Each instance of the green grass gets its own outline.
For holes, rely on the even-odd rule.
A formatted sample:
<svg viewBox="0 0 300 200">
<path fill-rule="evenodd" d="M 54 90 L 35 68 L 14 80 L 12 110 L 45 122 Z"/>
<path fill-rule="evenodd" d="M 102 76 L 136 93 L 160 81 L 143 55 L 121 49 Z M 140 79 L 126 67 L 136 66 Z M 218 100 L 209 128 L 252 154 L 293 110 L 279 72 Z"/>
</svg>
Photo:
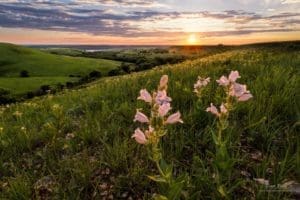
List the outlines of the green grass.
<svg viewBox="0 0 300 200">
<path fill-rule="evenodd" d="M 39 86 L 44 85 L 54 85 L 60 83 L 64 83 L 70 81 L 76 81 L 77 79 L 78 78 L 62 77 L 30 77 L 24 78 L 10 77 L 12 78 L 4 77 L 5 78 L 0 77 L 0 84 L 2 89 L 6 89 L 7 90 L 12 91 L 13 94 L 18 95 L 23 94 L 29 91 L 34 91 L 40 88 L 39 87 Z"/>
<path fill-rule="evenodd" d="M 82 55 L 82 50 L 67 48 L 48 48 L 44 49 L 40 49 L 43 51 L 49 53 L 60 55 L 74 56 L 78 56 Z"/>
<path fill-rule="evenodd" d="M 12 95 L 17 95 L 38 89 L 41 85 L 54 85 L 61 82 L 63 84 L 70 80 L 74 81 L 74 78 L 69 78 L 70 75 L 75 76 L 86 76 L 91 72 L 95 70 L 100 71 L 104 77 L 109 71 L 117 68 L 120 66 L 120 62 L 103 59 L 96 59 L 77 57 L 73 57 L 60 55 L 56 55 L 37 50 L 10 44 L 0 43 L 0 88 L 8 89 Z M 20 78 L 20 72 L 25 69 L 29 74 L 30 78 Z"/>
<path fill-rule="evenodd" d="M 146 175 L 151 175 L 155 169 L 147 156 L 146 149 L 130 138 L 138 124 L 133 123 L 133 117 L 137 108 L 145 107 L 143 103 L 137 101 L 139 90 L 143 88 L 154 91 L 161 74 L 169 74 L 169 94 L 172 98 L 173 111 L 180 110 L 185 124 L 168 127 L 169 134 L 164 138 L 162 146 L 164 156 L 169 163 L 173 163 L 176 173 L 187 172 L 190 178 L 189 187 L 185 188 L 190 196 L 186 199 L 205 199 L 214 198 L 210 152 L 214 151 L 209 129 L 214 127 L 214 117 L 204 111 L 210 102 L 220 103 L 220 89 L 216 93 L 217 84 L 213 81 L 207 88 L 202 102 L 198 102 L 193 90 L 193 85 L 198 75 L 209 76 L 214 80 L 224 74 L 228 74 L 232 70 L 239 70 L 242 77 L 240 82 L 246 83 L 254 98 L 248 102 L 239 104 L 230 118 L 231 141 L 238 145 L 230 149 L 230 154 L 241 160 L 235 168 L 246 182 L 232 193 L 235 199 L 281 199 L 288 198 L 286 193 L 276 192 L 266 192 L 263 187 L 255 182 L 252 178 L 263 178 L 269 180 L 271 185 L 281 184 L 287 180 L 300 181 L 299 90 L 300 81 L 299 74 L 300 56 L 299 51 L 284 52 L 254 49 L 228 52 L 171 66 L 160 67 L 149 71 L 117 77 L 105 78 L 91 84 L 87 88 L 76 90 L 66 90 L 62 93 L 54 96 L 50 95 L 2 108 L 2 115 L 0 115 L 0 125 L 3 129 L 0 135 L 0 197 L 6 199 L 28 199 L 42 195 L 55 199 L 100 199 L 107 194 L 119 199 L 123 196 L 130 196 L 134 199 L 142 198 L 149 199 L 153 193 L 158 192 L 158 186 L 150 181 Z"/>
<path fill-rule="evenodd" d="M 115 61 L 108 60 L 102 59 L 94 59 L 77 57 L 61 56 L 55 55 L 32 49 L 24 47 L 7 44 L 0 44 L 0 72 L 1 76 L 8 77 L 18 77 L 21 70 L 27 70 L 30 76 L 37 77 L 47 76 L 45 77 L 55 76 L 85 75 L 94 70 L 98 70 L 105 74 L 110 70 L 115 68 L 119 66 L 119 62 Z"/>
</svg>

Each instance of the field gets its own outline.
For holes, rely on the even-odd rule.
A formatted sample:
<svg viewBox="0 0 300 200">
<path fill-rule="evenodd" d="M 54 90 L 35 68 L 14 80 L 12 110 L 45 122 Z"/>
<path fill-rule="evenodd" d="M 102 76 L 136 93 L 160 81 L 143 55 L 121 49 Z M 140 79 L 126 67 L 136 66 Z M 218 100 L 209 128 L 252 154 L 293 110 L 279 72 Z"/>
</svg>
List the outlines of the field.
<svg viewBox="0 0 300 200">
<path fill-rule="evenodd" d="M 86 88 L 74 90 L 66 90 L 56 95 L 48 95 L 23 102 L 1 107 L 0 116 L 0 199 L 7 199 L 131 199 L 149 199 L 155 194 L 172 195 L 181 188 L 180 199 L 286 199 L 294 197 L 287 186 L 300 180 L 299 90 L 300 82 L 299 70 L 300 62 L 300 51 L 296 48 L 288 51 L 277 48 L 268 49 L 251 47 L 227 52 L 177 64 L 157 67 L 151 70 L 120 76 L 103 78 L 89 84 Z M 184 184 L 175 185 L 171 194 L 162 181 L 158 184 L 147 177 L 158 173 L 154 163 L 149 159 L 146 146 L 138 144 L 131 137 L 134 131 L 140 124 L 132 121 L 137 108 L 143 108 L 143 112 L 149 113 L 149 108 L 138 99 L 140 89 L 155 90 L 163 74 L 169 75 L 168 95 L 172 98 L 172 112 L 181 111 L 184 123 L 167 126 L 167 133 L 160 142 L 163 157 L 173 168 L 172 176 L 177 177 L 184 174 Z M 226 130 L 228 157 L 235 161 L 224 176 L 228 177 L 221 187 L 215 165 L 217 158 L 212 132 L 216 127 L 217 119 L 205 110 L 212 101 L 219 106 L 224 95 L 215 80 L 222 75 L 228 75 L 231 70 L 239 70 L 241 77 L 240 82 L 246 83 L 253 96 L 249 101 L 239 103 L 229 116 L 229 124 Z M 90 71 L 93 60 L 88 59 L 75 62 L 77 58 L 65 57 L 57 62 L 55 55 L 41 54 L 33 56 L 49 55 L 48 63 L 53 63 L 50 73 L 24 64 L 25 60 L 18 58 L 19 62 L 11 64 L 9 69 L 1 67 L 6 76 L 18 76 L 19 69 L 26 69 L 33 75 L 57 76 L 62 75 L 68 76 L 71 72 L 60 67 L 72 65 L 75 69 L 83 65 Z M 193 86 L 198 76 L 211 78 L 211 83 L 205 88 L 199 100 L 193 91 Z M 223 188 L 228 189 L 225 196 Z"/>
<path fill-rule="evenodd" d="M 77 80 L 77 78 L 65 77 L 56 77 L 51 76 L 53 77 L 29 77 L 25 78 L 15 77 L 8 77 L 0 78 L 1 86 L 1 87 L 13 92 L 16 95 L 21 95 L 27 93 L 25 92 L 33 91 L 39 88 L 40 86 L 45 85 L 50 85 L 54 86 L 59 83 L 64 83 L 68 81 L 72 82 Z"/>
<path fill-rule="evenodd" d="M 117 68 L 120 66 L 120 62 L 116 61 L 101 59 L 95 59 L 55 55 L 37 50 L 9 44 L 2 44 L 0 46 L 0 88 L 7 90 L 14 95 L 33 91 L 38 89 L 43 85 L 47 85 L 64 84 L 69 81 L 79 80 L 73 77 L 82 77 L 87 75 L 94 70 L 101 72 L 104 77 L 109 71 Z M 20 77 L 21 71 L 26 71 L 29 77 Z"/>
</svg>

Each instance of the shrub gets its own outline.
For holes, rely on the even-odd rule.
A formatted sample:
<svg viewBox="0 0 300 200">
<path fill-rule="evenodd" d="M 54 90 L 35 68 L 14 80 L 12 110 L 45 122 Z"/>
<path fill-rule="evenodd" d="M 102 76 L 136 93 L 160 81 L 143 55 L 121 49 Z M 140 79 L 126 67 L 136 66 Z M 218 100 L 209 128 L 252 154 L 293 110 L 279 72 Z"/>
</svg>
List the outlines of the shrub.
<svg viewBox="0 0 300 200">
<path fill-rule="evenodd" d="M 11 103 L 16 101 L 16 99 L 11 96 L 10 91 L 2 88 L 0 88 L 0 104 L 4 104 Z"/>
<path fill-rule="evenodd" d="M 102 73 L 100 71 L 94 70 L 93 71 L 89 73 L 89 77 L 92 78 L 98 78 L 102 77 Z"/>
<path fill-rule="evenodd" d="M 56 86 L 57 89 L 62 90 L 64 87 L 65 86 L 61 83 L 57 83 Z"/>
<path fill-rule="evenodd" d="M 30 98 L 29 99 L 34 97 L 35 95 L 35 93 L 31 91 L 29 92 L 27 92 L 26 96 L 28 97 L 26 98 Z"/>
<path fill-rule="evenodd" d="M 74 85 L 74 83 L 72 82 L 66 82 L 66 87 L 68 88 L 72 88 Z"/>
<path fill-rule="evenodd" d="M 127 73 L 130 73 L 131 72 L 130 65 L 131 64 L 122 62 L 121 66 L 120 66 L 123 71 Z"/>
<path fill-rule="evenodd" d="M 51 89 L 50 85 L 43 85 L 39 88 L 44 92 L 46 92 L 50 90 Z"/>
<path fill-rule="evenodd" d="M 112 69 L 114 70 L 110 70 L 108 73 L 108 76 L 116 76 L 121 74 L 119 69 Z"/>
<path fill-rule="evenodd" d="M 22 70 L 20 73 L 20 77 L 29 77 L 29 72 L 25 70 Z"/>
</svg>

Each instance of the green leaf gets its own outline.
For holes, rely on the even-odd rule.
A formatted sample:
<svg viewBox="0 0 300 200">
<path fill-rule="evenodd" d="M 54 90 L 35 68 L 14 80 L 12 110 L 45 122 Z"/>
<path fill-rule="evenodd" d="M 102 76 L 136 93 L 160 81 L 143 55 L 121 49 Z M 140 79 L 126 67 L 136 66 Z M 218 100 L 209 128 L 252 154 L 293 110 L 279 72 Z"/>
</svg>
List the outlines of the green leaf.
<svg viewBox="0 0 300 200">
<path fill-rule="evenodd" d="M 153 199 L 156 200 L 167 200 L 169 199 L 165 196 L 161 195 L 158 195 L 158 194 L 154 196 Z"/>
<path fill-rule="evenodd" d="M 173 168 L 173 166 L 172 165 L 168 165 L 163 159 L 161 159 L 160 164 L 160 166 L 166 177 L 170 179 L 172 178 Z"/>
<path fill-rule="evenodd" d="M 169 189 L 168 195 L 168 199 L 173 200 L 179 199 L 180 196 L 184 185 L 184 181 L 180 181 L 182 182 L 176 182 L 171 185 Z"/>
<path fill-rule="evenodd" d="M 217 137 L 215 133 L 213 132 L 212 131 L 212 136 L 213 140 L 216 145 L 219 145 L 219 142 Z"/>
<path fill-rule="evenodd" d="M 226 197 L 227 195 L 223 186 L 224 185 L 222 185 L 218 187 L 218 191 L 221 195 L 222 197 Z"/>
<path fill-rule="evenodd" d="M 155 175 L 151 176 L 148 175 L 148 179 L 149 178 L 154 181 L 156 182 L 165 183 L 167 182 L 164 178 L 159 175 Z"/>
</svg>

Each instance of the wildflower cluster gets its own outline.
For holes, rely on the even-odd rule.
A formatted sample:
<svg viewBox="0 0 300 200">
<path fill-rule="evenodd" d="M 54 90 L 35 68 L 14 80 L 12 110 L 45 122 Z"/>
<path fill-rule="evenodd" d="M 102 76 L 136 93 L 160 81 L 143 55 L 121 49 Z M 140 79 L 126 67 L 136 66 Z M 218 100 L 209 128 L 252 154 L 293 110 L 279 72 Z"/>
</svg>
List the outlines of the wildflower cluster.
<svg viewBox="0 0 300 200">
<path fill-rule="evenodd" d="M 147 116 L 139 110 L 138 108 L 134 118 L 134 122 L 138 122 L 143 123 L 148 125 L 148 130 L 143 131 L 138 127 L 132 137 L 140 144 L 149 144 L 155 145 L 159 142 L 159 138 L 166 134 L 164 127 L 165 125 L 178 123 L 184 123 L 181 119 L 181 115 L 179 111 L 173 114 L 169 115 L 168 116 L 169 112 L 172 108 L 170 104 L 172 100 L 167 94 L 168 75 L 164 75 L 161 79 L 157 91 L 152 93 L 152 95 L 145 89 L 140 90 L 140 95 L 137 99 L 141 100 L 149 104 L 151 108 L 151 112 L 150 117 Z"/>
<path fill-rule="evenodd" d="M 153 92 L 152 95 L 145 89 L 141 89 L 138 99 L 144 101 L 150 106 L 151 110 L 149 117 L 143 113 L 138 109 L 136 113 L 134 118 L 134 122 L 139 122 L 146 125 L 145 131 L 140 128 L 137 128 L 132 136 L 136 141 L 137 143 L 145 145 L 149 148 L 150 159 L 155 162 L 159 175 L 147 176 L 152 180 L 157 182 L 166 184 L 168 190 L 162 193 L 168 196 L 159 195 L 155 195 L 153 199 L 165 199 L 172 198 L 175 196 L 179 196 L 184 185 L 185 180 L 183 176 L 175 179 L 173 178 L 172 167 L 167 165 L 163 158 L 159 144 L 160 138 L 164 136 L 167 132 L 165 127 L 168 125 L 178 123 L 183 123 L 180 112 L 178 110 L 176 113 L 170 114 L 169 113 L 172 108 L 171 103 L 172 99 L 167 95 L 168 81 L 168 77 L 169 76 L 165 75 L 161 77 L 159 85 L 157 91 Z"/>
<path fill-rule="evenodd" d="M 224 76 L 224 75 L 219 78 L 221 79 L 217 80 L 217 82 L 220 86 L 224 87 L 227 96 L 226 98 L 226 102 L 221 104 L 220 109 L 220 111 L 215 107 L 213 103 L 205 110 L 208 112 L 210 112 L 218 117 L 225 116 L 227 115 L 230 110 L 231 110 L 233 105 L 232 105 L 234 100 L 241 102 L 246 101 L 252 98 L 252 94 L 247 90 L 247 86 L 237 83 L 236 80 L 241 77 L 240 76 L 238 71 L 231 71 L 231 72 L 228 77 Z"/>
<path fill-rule="evenodd" d="M 169 114 L 171 107 L 171 103 L 172 99 L 167 95 L 168 80 L 168 76 L 164 75 L 161 79 L 157 90 L 151 94 L 145 89 L 141 89 L 138 99 L 144 101 L 150 106 L 151 110 L 149 117 L 138 109 L 133 120 L 146 125 L 146 128 L 137 128 L 132 136 L 138 143 L 149 147 L 150 157 L 156 164 L 160 175 L 156 176 L 148 176 L 153 180 L 159 182 L 167 183 L 170 191 L 181 191 L 187 180 L 184 175 L 175 179 L 172 178 L 172 167 L 161 167 L 162 160 L 166 166 L 166 164 L 163 160 L 160 147 L 159 146 L 160 138 L 166 134 L 165 126 L 169 124 L 182 123 L 181 115 L 179 111 L 173 114 Z M 229 113 L 233 110 L 235 103 L 249 100 L 252 96 L 246 85 L 236 83 L 240 76 L 238 71 L 231 71 L 228 77 L 222 75 L 217 82 L 224 90 L 227 96 L 218 108 L 211 102 L 210 106 L 205 110 L 217 116 L 217 129 L 212 131 L 212 136 L 215 147 L 215 153 L 213 155 L 214 162 L 211 163 L 214 170 L 214 182 L 216 185 L 216 190 L 221 198 L 225 198 L 230 199 L 230 192 L 234 189 L 229 187 L 233 180 L 231 173 L 235 162 L 229 153 L 230 145 L 228 142 L 229 134 L 223 133 L 229 124 L 228 119 Z M 194 85 L 194 91 L 200 100 L 204 87 L 210 83 L 210 77 L 204 78 L 199 76 L 197 81 Z M 160 199 L 167 199 L 170 197 L 160 195 Z M 170 199 L 176 199 L 180 197 L 178 196 L 175 198 Z M 233 185 L 238 185 L 234 183 Z"/>
<path fill-rule="evenodd" d="M 212 136 L 215 146 L 216 151 L 215 151 L 213 168 L 215 169 L 215 179 L 217 190 L 221 198 L 229 198 L 230 189 L 231 191 L 230 185 L 234 185 L 231 181 L 232 176 L 228 175 L 233 169 L 235 161 L 229 154 L 230 143 L 229 145 L 227 141 L 230 136 L 223 133 L 228 126 L 228 117 L 231 110 L 233 110 L 234 106 L 236 102 L 241 102 L 249 100 L 253 96 L 248 89 L 247 91 L 247 86 L 236 82 L 240 78 L 239 71 L 232 71 L 227 78 L 223 74 L 217 82 L 224 90 L 226 94 L 225 101 L 220 104 L 219 109 L 212 103 L 210 105 L 206 110 L 214 115 L 218 118 L 217 126 L 217 130 L 212 132 Z M 200 81 L 198 81 L 195 85 Z"/>
<path fill-rule="evenodd" d="M 201 78 L 203 77 L 198 76 L 198 80 L 197 81 L 194 85 L 194 92 L 198 95 L 196 96 L 200 96 L 201 94 L 202 89 L 206 86 L 207 86 L 210 81 L 210 77 L 206 78 Z"/>
</svg>

